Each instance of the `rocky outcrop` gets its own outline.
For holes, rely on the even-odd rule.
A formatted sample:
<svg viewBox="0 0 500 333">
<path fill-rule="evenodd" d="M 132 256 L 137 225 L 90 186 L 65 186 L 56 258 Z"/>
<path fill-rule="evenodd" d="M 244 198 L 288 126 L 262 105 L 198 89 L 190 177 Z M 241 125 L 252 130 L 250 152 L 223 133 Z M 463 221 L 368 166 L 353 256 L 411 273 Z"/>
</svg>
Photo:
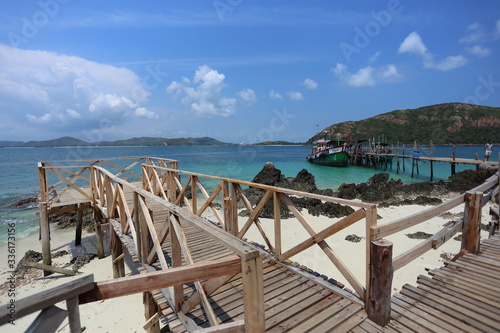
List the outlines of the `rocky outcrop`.
<svg viewBox="0 0 500 333">
<path fill-rule="evenodd" d="M 422 205 L 436 205 L 443 202 L 437 197 L 451 192 L 462 193 L 467 191 L 481 184 L 495 173 L 496 169 L 486 169 L 482 170 L 467 170 L 454 174 L 447 181 L 428 182 L 424 182 L 409 184 L 403 184 L 401 180 L 389 179 L 389 173 L 384 173 L 376 174 L 365 183 L 357 184 L 342 184 L 338 189 L 334 196 L 346 199 L 359 199 L 365 202 L 377 203 L 381 206 L 402 205 L 409 205 L 413 204 Z"/>
<path fill-rule="evenodd" d="M 264 166 L 262 170 L 255 176 L 252 182 L 257 183 L 300 191 L 330 196 L 334 193 L 331 189 L 322 190 L 318 189 L 315 183 L 315 179 L 313 175 L 304 169 L 299 172 L 296 177 L 286 178 L 272 163 L 268 162 Z M 334 203 L 324 203 L 317 199 L 305 198 L 291 197 L 292 202 L 300 209 L 308 209 L 309 213 L 316 216 L 322 215 L 332 217 L 340 217 L 348 215 L 354 211 L 352 208 Z M 253 187 L 244 191 L 247 198 L 253 206 L 257 205 L 264 194 L 265 190 Z M 274 210 L 272 200 L 270 200 L 264 208 L 260 216 L 266 218 L 274 218 Z M 288 218 L 293 216 L 286 206 L 281 203 L 281 218 Z M 248 213 L 244 213 L 241 215 L 248 215 Z"/>
</svg>

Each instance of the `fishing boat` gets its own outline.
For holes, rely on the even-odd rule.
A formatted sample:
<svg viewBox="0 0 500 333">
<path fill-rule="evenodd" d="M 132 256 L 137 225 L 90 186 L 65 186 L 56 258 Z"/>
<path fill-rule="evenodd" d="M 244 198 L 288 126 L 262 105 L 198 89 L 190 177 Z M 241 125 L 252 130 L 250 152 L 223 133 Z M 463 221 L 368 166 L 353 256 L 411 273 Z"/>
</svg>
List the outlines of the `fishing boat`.
<svg viewBox="0 0 500 333">
<path fill-rule="evenodd" d="M 349 157 L 350 157 L 349 152 L 347 145 L 339 140 L 335 141 L 325 138 L 313 141 L 312 146 L 312 152 L 305 157 L 309 162 L 321 165 L 341 167 L 344 167 L 348 165 Z"/>
</svg>

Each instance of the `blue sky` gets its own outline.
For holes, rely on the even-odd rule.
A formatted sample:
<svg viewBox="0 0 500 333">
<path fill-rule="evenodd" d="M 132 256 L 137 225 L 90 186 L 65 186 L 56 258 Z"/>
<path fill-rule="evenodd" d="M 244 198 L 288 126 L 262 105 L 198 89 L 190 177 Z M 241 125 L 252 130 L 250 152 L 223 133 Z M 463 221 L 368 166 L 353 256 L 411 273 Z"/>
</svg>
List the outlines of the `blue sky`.
<svg viewBox="0 0 500 333">
<path fill-rule="evenodd" d="M 211 0 L 207 1 L 135 1 L 20 0 L 1 2 L 0 10 L 0 140 L 43 140 L 68 135 L 88 141 L 113 140 L 144 136 L 157 136 L 170 138 L 209 136 L 225 142 L 252 143 L 270 140 L 305 141 L 324 127 L 340 122 L 365 119 L 386 112 L 448 102 L 461 102 L 500 107 L 500 6 L 494 1 L 292 1 Z"/>
</svg>

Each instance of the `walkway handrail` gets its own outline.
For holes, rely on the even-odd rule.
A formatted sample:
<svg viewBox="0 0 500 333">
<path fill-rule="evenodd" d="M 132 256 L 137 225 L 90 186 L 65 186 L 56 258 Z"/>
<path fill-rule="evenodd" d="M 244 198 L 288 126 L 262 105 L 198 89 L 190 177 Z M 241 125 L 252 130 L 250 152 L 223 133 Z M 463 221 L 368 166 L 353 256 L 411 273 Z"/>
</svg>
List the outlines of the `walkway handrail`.
<svg viewBox="0 0 500 333">
<path fill-rule="evenodd" d="M 366 289 L 328 244 L 326 238 L 365 218 L 367 227 L 376 224 L 376 205 L 338 198 L 239 180 L 149 165 L 143 165 L 143 186 L 153 194 L 170 201 L 177 205 L 185 205 L 194 215 L 201 216 L 209 207 L 224 230 L 240 238 L 244 237 L 249 229 L 253 224 L 257 227 L 269 250 L 278 260 L 283 261 L 315 245 L 319 246 L 328 258 L 355 290 L 359 297 L 364 301 Z M 358 208 L 354 212 L 337 222 L 317 232 L 308 220 L 293 203 L 291 197 L 304 197 Z M 286 251 L 282 251 L 282 240 L 281 205 L 287 208 L 301 224 L 309 236 L 306 240 L 297 244 Z M 270 237 L 265 231 L 259 216 L 266 204 L 273 201 L 274 221 L 274 234 Z M 243 191 L 242 186 L 246 186 L 260 189 L 264 191 L 259 203 L 253 208 Z M 238 223 L 238 200 L 248 210 L 249 216 L 241 229 Z M 219 182 L 210 195 L 200 180 L 204 179 Z M 182 175 L 187 176 L 187 180 L 182 185 L 180 179 Z M 214 206 L 218 203 L 223 206 L 220 213 Z M 369 255 L 367 255 L 365 267 L 369 268 Z M 369 244 L 367 244 L 367 254 L 369 250 Z M 187 192 L 191 196 L 188 200 Z"/>
<path fill-rule="evenodd" d="M 154 270 L 150 265 L 158 258 L 160 262 L 162 270 L 181 267 L 183 263 L 182 257 L 187 265 L 195 265 L 184 234 L 184 224 L 195 227 L 227 248 L 240 257 L 244 290 L 245 318 L 245 326 L 248 331 L 263 331 L 264 316 L 262 258 L 259 251 L 247 243 L 225 232 L 208 221 L 192 214 L 192 213 L 116 176 L 104 168 L 94 165 L 91 170 L 91 180 L 93 191 L 93 201 L 95 206 L 111 223 L 122 235 L 131 234 L 138 259 L 145 267 Z M 173 293 L 168 295 L 167 300 L 172 300 L 170 306 L 177 311 L 188 312 L 197 304 L 201 302 L 212 326 L 219 326 L 218 320 L 212 309 L 207 295 L 215 290 L 235 274 L 222 273 L 203 285 L 199 280 L 195 281 L 196 293 L 185 301 L 182 284 L 173 287 Z M 157 233 L 148 206 L 152 203 L 167 211 L 167 220 L 162 230 Z M 162 244 L 170 235 L 172 264 L 168 265 L 164 257 Z M 131 191 L 133 196 L 132 208 L 125 199 L 125 191 Z"/>
<path fill-rule="evenodd" d="M 370 238 L 374 241 L 389 236 L 394 233 L 403 231 L 410 227 L 417 225 L 442 214 L 460 205 L 465 204 L 465 212 L 464 217 L 460 223 L 445 227 L 431 237 L 393 259 L 393 266 L 394 270 L 399 269 L 412 261 L 431 249 L 437 249 L 448 240 L 454 236 L 457 232 L 462 231 L 464 240 L 468 238 L 467 232 L 472 233 L 471 229 L 467 228 L 469 221 L 472 217 L 468 210 L 473 209 L 480 210 L 475 213 L 480 215 L 480 211 L 484 205 L 489 201 L 493 194 L 498 192 L 499 182 L 499 173 L 497 172 L 482 184 L 441 204 L 409 216 L 404 217 L 397 220 L 379 225 L 373 226 L 370 231 Z M 478 203 L 474 204 L 469 197 L 478 195 Z M 462 250 L 466 247 L 465 242 L 462 242 Z M 479 239 L 471 241 L 475 243 L 480 241 Z M 488 191 L 487 195 L 482 193 Z"/>
</svg>

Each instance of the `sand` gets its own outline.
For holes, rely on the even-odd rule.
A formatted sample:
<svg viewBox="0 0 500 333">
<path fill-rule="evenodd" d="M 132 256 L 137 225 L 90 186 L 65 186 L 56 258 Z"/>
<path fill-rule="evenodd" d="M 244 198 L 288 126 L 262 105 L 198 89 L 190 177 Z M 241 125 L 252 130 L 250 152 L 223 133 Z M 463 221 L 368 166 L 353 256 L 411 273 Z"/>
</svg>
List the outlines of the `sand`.
<svg viewBox="0 0 500 333">
<path fill-rule="evenodd" d="M 142 332 L 145 321 L 141 294 L 129 296 L 82 305 L 80 307 L 81 322 L 88 332 Z M 25 279 L 19 281 L 15 291 L 17 299 L 38 293 L 87 274 L 93 274 L 96 281 L 112 279 L 112 267 L 109 252 L 104 259 L 95 259 L 80 269 L 81 274 L 75 277 L 68 277 L 57 274 L 44 278 L 40 270 L 30 269 Z M 365 285 L 365 238 L 357 243 L 344 240 L 347 235 L 365 236 L 364 219 L 327 239 L 329 245 L 361 283 Z M 442 254 L 454 255 L 460 251 L 460 241 L 452 239 L 439 248 L 428 252 L 394 273 L 393 292 L 399 291 L 405 283 L 415 285 L 418 275 L 426 275 L 426 270 L 440 267 L 443 263 Z M 87 253 L 97 253 L 95 246 L 95 235 L 84 232 L 81 246 L 74 247 L 74 230 L 59 230 L 52 228 L 52 253 L 65 249 L 69 254 L 52 260 L 54 266 L 71 268 L 70 261 L 73 257 Z M 463 205 L 451 210 L 452 215 L 434 218 L 400 233 L 387 237 L 393 244 L 394 257 L 418 244 L 421 240 L 407 238 L 406 234 L 419 231 L 432 234 L 443 228 L 444 224 L 452 220 L 458 220 L 463 212 Z M 291 259 L 311 269 L 345 284 L 347 288 L 352 289 L 319 247 L 315 246 L 293 257 Z M 307 238 L 308 234 L 298 221 L 284 219 L 283 224 L 283 252 Z M 411 214 L 430 208 L 416 205 L 383 208 L 378 208 L 379 223 L 386 223 Z M 0 304 L 7 304 L 11 299 L 8 295 L 6 281 L 10 276 L 7 264 L 7 248 L 4 244 L 0 249 L 1 253 L 0 266 L 0 277 L 2 284 L 0 291 Z M 19 262 L 27 250 L 41 251 L 41 246 L 37 234 L 16 241 L 16 257 Z M 16 320 L 14 325 L 6 324 L 1 327 L 2 332 L 22 332 L 32 323 L 37 313 Z M 306 217 L 318 232 L 339 219 L 310 216 L 305 212 Z M 252 226 L 244 237 L 262 244 L 265 244 L 256 227 Z M 273 236 L 273 220 L 261 219 L 267 234 Z M 134 274 L 138 271 L 129 258 L 126 262 L 126 275 Z M 490 218 L 485 207 L 483 211 L 482 223 L 487 223 Z M 66 320 L 57 332 L 70 332 Z M 483 232 L 482 237 L 487 239 L 487 233 Z M 60 307 L 66 309 L 65 304 L 61 303 Z"/>
</svg>

